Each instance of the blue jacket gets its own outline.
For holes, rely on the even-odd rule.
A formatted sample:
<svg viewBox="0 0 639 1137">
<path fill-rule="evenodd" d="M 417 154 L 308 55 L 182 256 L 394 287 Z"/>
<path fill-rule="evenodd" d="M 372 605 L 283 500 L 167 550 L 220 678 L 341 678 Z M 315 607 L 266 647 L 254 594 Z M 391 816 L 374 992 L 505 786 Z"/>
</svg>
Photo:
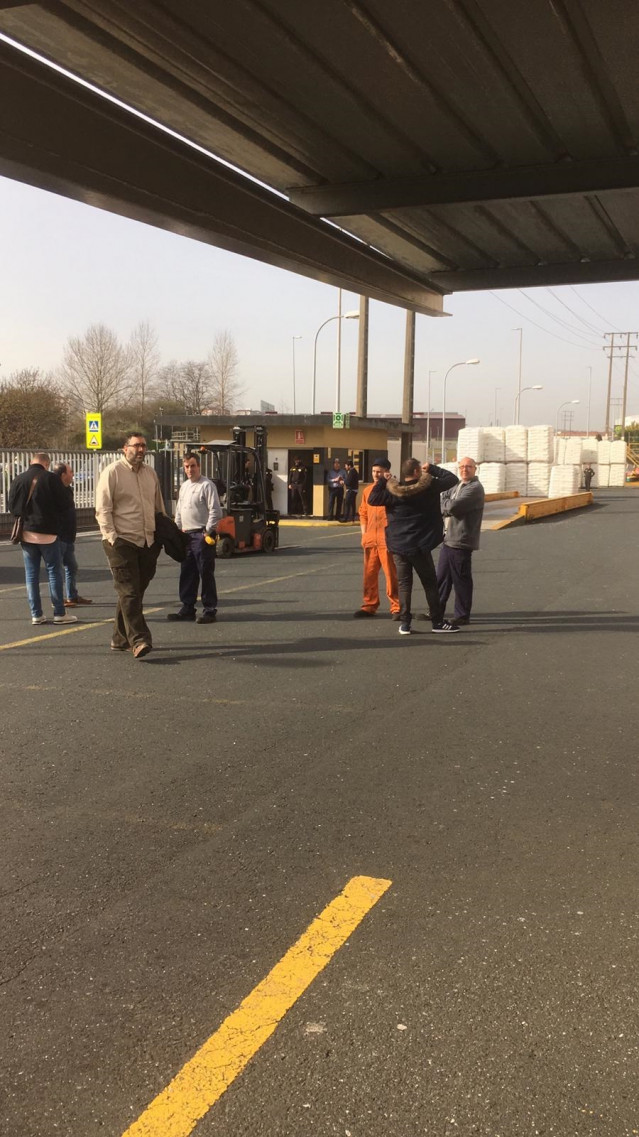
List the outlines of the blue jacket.
<svg viewBox="0 0 639 1137">
<path fill-rule="evenodd" d="M 404 483 L 394 478 L 379 482 L 373 487 L 368 500 L 370 505 L 382 505 L 386 507 L 388 523 L 386 531 L 386 542 L 389 550 L 400 555 L 409 555 L 420 551 L 431 550 L 441 544 L 444 535 L 443 522 L 440 505 L 440 492 L 457 485 L 458 477 L 431 463 L 428 473 L 422 473 L 417 481 Z"/>
</svg>

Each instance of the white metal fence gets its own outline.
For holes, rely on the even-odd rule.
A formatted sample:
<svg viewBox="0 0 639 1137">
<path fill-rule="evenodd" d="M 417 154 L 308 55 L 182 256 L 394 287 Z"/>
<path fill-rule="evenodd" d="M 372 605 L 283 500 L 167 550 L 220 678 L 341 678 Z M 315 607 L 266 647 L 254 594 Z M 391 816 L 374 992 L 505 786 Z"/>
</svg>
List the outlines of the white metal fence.
<svg viewBox="0 0 639 1137">
<path fill-rule="evenodd" d="M 95 490 L 100 472 L 107 465 L 121 456 L 121 452 L 54 450 L 50 450 L 51 468 L 61 461 L 71 466 L 74 471 L 73 486 L 76 508 L 93 508 L 95 503 Z M 16 476 L 28 468 L 31 463 L 32 452 L 27 450 L 18 450 L 0 449 L 0 513 L 8 513 L 8 493 L 10 485 Z M 146 460 L 152 467 L 154 464 L 154 453 L 149 453 Z"/>
</svg>

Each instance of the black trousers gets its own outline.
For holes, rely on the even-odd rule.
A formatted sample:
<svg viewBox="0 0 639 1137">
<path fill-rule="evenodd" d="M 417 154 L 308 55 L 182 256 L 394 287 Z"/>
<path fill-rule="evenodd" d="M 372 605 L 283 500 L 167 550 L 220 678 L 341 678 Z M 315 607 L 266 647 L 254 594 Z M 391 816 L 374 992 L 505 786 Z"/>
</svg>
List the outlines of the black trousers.
<svg viewBox="0 0 639 1137">
<path fill-rule="evenodd" d="M 343 517 L 343 521 L 355 521 L 355 510 L 357 494 L 357 490 L 353 489 L 346 489 L 345 494 Z"/>
<path fill-rule="evenodd" d="M 328 518 L 331 519 L 339 520 L 341 516 L 342 507 L 344 492 L 342 486 L 334 488 L 329 487 L 328 508 Z"/>
<path fill-rule="evenodd" d="M 471 613 L 473 593 L 472 564 L 472 550 L 449 547 L 445 544 L 441 547 L 437 569 L 437 581 L 441 603 L 444 611 L 451 592 L 454 588 L 455 598 L 454 614 L 456 619 L 464 618 L 468 619 Z"/>
<path fill-rule="evenodd" d="M 293 484 L 291 488 L 291 508 L 293 514 L 306 515 L 306 507 L 304 497 L 304 486 L 297 484 Z"/>
<path fill-rule="evenodd" d="M 144 594 L 155 574 L 160 547 L 156 544 L 139 547 L 121 538 L 117 538 L 113 546 L 104 539 L 103 545 L 110 567 L 117 596 L 117 602 L 112 641 L 116 645 L 133 647 L 142 643 L 152 644 L 151 634 L 143 614 L 143 604 Z"/>
<path fill-rule="evenodd" d="M 198 589 L 201 581 L 201 599 L 204 613 L 216 613 L 218 599 L 215 578 L 215 548 L 206 543 L 204 530 L 192 531 L 187 534 L 189 545 L 187 555 L 181 566 L 179 586 L 179 596 L 183 611 L 195 612 Z"/>
<path fill-rule="evenodd" d="M 405 623 L 411 623 L 411 607 L 413 576 L 414 569 L 424 589 L 431 619 L 433 625 L 441 623 L 444 610 L 441 605 L 437 583 L 437 579 L 431 552 L 428 549 L 409 554 L 393 553 L 397 571 L 399 601 L 400 607 L 400 622 Z"/>
</svg>

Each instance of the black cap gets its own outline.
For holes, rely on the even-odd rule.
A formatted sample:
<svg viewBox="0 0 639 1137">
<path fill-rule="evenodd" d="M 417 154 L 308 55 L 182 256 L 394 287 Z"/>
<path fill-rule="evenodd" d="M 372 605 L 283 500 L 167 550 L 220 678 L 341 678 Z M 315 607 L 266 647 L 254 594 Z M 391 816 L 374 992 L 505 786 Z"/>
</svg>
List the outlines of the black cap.
<svg viewBox="0 0 639 1137">
<path fill-rule="evenodd" d="M 376 459 L 371 463 L 372 467 L 375 466 L 388 470 L 392 469 L 391 468 L 391 462 L 387 459 L 389 458 L 381 457 Z"/>
</svg>

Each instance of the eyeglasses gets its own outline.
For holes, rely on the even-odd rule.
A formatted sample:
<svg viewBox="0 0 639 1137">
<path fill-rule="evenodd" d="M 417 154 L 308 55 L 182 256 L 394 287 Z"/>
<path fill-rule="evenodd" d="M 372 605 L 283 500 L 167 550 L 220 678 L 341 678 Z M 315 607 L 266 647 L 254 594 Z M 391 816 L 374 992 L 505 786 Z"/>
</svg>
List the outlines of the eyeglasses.
<svg viewBox="0 0 639 1137">
<path fill-rule="evenodd" d="M 474 465 L 470 464 L 460 464 L 458 468 L 461 470 L 468 469 L 474 469 L 475 467 Z"/>
</svg>

